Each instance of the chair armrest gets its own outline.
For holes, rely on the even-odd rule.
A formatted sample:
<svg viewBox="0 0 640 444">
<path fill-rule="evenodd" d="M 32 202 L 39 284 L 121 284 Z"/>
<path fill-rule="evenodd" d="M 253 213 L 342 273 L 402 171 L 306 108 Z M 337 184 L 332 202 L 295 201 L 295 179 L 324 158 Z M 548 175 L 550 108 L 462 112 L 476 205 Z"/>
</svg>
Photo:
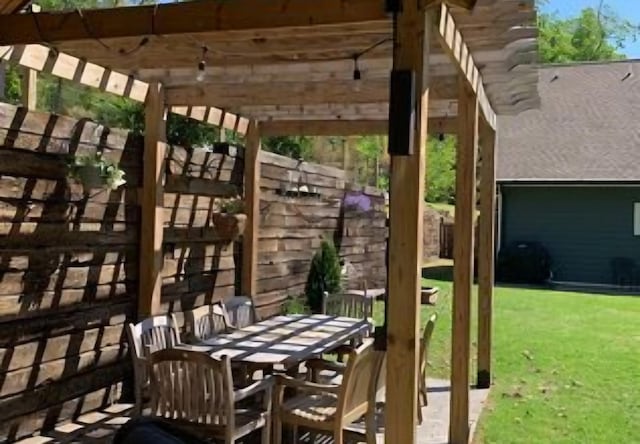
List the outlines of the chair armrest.
<svg viewBox="0 0 640 444">
<path fill-rule="evenodd" d="M 346 367 L 344 363 L 328 361 L 320 358 L 316 358 L 305 361 L 305 365 L 309 368 L 315 370 L 328 370 L 337 372 L 341 373 L 345 371 Z"/>
<path fill-rule="evenodd" d="M 335 394 L 339 394 L 341 388 L 337 385 L 321 384 L 298 379 L 288 376 L 280 374 L 276 374 L 276 384 L 280 390 L 285 387 L 308 391 L 323 392 Z"/>
<path fill-rule="evenodd" d="M 261 392 L 265 392 L 269 393 L 275 385 L 274 377 L 267 377 L 246 387 L 234 391 L 234 401 L 240 401 Z"/>
</svg>

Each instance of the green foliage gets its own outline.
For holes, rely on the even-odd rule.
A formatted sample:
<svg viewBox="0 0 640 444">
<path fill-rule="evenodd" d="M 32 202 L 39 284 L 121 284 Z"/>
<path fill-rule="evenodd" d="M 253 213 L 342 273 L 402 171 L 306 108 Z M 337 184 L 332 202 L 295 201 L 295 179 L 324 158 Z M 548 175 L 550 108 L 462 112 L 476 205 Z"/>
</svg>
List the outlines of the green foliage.
<svg viewBox="0 0 640 444">
<path fill-rule="evenodd" d="M 312 142 L 311 138 L 303 136 L 280 136 L 276 137 L 268 137 L 263 140 L 263 148 L 267 151 L 271 152 L 296 159 L 308 160 L 312 151 Z"/>
<path fill-rule="evenodd" d="M 68 176 L 82 184 L 86 188 L 90 189 L 98 185 L 108 189 L 115 190 L 126 183 L 124 171 L 119 168 L 118 164 L 103 157 L 101 153 L 97 153 L 90 155 L 84 155 L 72 156 L 68 162 Z M 95 183 L 96 179 L 100 183 Z"/>
<path fill-rule="evenodd" d="M 333 243 L 323 239 L 320 249 L 313 257 L 307 282 L 305 291 L 307 298 L 309 307 L 315 312 L 321 311 L 323 294 L 325 291 L 331 294 L 338 292 L 340 290 L 341 274 L 341 268 L 337 251 Z"/>
<path fill-rule="evenodd" d="M 306 295 L 300 296 L 289 296 L 286 300 L 282 307 L 283 314 L 310 314 L 311 310 L 306 301 Z"/>
<path fill-rule="evenodd" d="M 18 104 L 21 99 L 21 82 L 20 75 L 16 66 L 12 65 L 6 65 L 5 63 L 4 67 L 6 67 L 5 76 L 5 99 L 4 99 L 7 103 Z"/>
<path fill-rule="evenodd" d="M 456 137 L 447 134 L 441 142 L 438 138 L 429 138 L 427 145 L 426 191 L 425 199 L 430 202 L 453 203 L 455 194 L 455 178 L 456 156 Z"/>
<path fill-rule="evenodd" d="M 598 9 L 590 8 L 584 8 L 578 16 L 566 19 L 562 19 L 552 13 L 543 13 L 539 15 L 539 48 L 541 61 L 545 63 L 563 63 L 575 61 L 594 61 L 622 59 L 626 56 L 620 52 L 626 39 L 635 39 L 639 30 L 637 25 L 621 17 L 604 3 Z"/>
</svg>

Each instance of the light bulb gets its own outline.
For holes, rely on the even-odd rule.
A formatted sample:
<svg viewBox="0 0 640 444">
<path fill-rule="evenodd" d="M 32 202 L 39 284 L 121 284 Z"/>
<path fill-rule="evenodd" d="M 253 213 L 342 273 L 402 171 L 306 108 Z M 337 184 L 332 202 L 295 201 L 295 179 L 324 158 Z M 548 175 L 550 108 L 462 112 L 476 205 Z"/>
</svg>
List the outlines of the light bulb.
<svg viewBox="0 0 640 444">
<path fill-rule="evenodd" d="M 204 81 L 206 74 L 206 62 L 203 60 L 199 62 L 198 67 L 196 78 L 197 81 L 200 82 Z"/>
<path fill-rule="evenodd" d="M 362 76 L 361 72 L 357 66 L 356 66 L 353 72 L 353 79 L 354 83 L 353 86 L 353 90 L 356 92 L 360 92 L 361 88 L 361 82 Z"/>
</svg>

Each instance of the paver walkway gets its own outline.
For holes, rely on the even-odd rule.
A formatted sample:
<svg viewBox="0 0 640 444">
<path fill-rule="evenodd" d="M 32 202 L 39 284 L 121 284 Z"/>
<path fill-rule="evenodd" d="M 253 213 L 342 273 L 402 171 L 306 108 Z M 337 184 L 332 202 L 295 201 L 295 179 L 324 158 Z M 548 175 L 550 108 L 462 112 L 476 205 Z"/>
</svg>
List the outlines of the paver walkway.
<svg viewBox="0 0 640 444">
<path fill-rule="evenodd" d="M 19 441 L 20 444 L 37 444 L 52 443 L 68 444 L 73 443 L 96 444 L 106 444 L 111 443 L 113 435 L 120 426 L 129 420 L 129 413 L 132 406 L 127 404 L 117 404 L 101 410 L 83 415 L 75 421 L 59 425 L 55 430 L 44 435 Z M 429 379 L 429 406 L 423 409 L 424 423 L 417 428 L 418 444 L 446 444 L 448 440 L 449 416 L 449 382 L 445 380 Z M 488 396 L 488 390 L 472 390 L 470 396 L 470 423 L 472 435 Z M 378 443 L 384 443 L 383 417 L 378 419 L 380 424 L 378 438 Z M 332 439 L 318 439 L 316 444 L 330 444 Z"/>
</svg>

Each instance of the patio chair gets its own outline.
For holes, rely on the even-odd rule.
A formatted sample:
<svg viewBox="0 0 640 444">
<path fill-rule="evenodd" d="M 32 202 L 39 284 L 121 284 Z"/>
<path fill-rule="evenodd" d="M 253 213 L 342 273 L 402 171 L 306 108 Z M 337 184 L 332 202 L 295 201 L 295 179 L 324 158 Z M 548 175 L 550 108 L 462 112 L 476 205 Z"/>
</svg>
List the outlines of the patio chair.
<svg viewBox="0 0 640 444">
<path fill-rule="evenodd" d="M 428 405 L 427 380 L 427 366 L 428 352 L 437 317 L 436 312 L 430 316 L 423 331 L 423 334 L 420 343 L 420 358 L 418 402 L 418 420 L 421 425 L 423 421 L 422 407 Z"/>
<path fill-rule="evenodd" d="M 275 444 L 282 444 L 282 424 L 292 425 L 296 436 L 298 427 L 304 427 L 312 430 L 332 434 L 335 444 L 344 444 L 345 427 L 355 422 L 372 411 L 375 399 L 371 394 L 378 382 L 377 378 L 383 361 L 381 353 L 374 351 L 371 340 L 351 352 L 340 385 L 322 384 L 297 379 L 283 375 L 277 375 L 276 391 L 275 396 L 276 402 L 274 416 Z M 368 444 L 375 444 L 375 428 L 372 421 L 367 422 L 366 439 Z M 295 389 L 297 393 L 289 399 L 284 399 L 285 388 Z"/>
<path fill-rule="evenodd" d="M 322 309 L 323 314 L 335 316 L 348 317 L 367 320 L 373 327 L 373 298 L 370 298 L 365 289 L 363 292 L 359 292 L 347 291 L 330 295 L 328 292 L 323 292 Z M 361 343 L 364 338 L 372 333 L 372 328 L 367 334 L 350 343 L 337 347 L 334 352 L 338 355 L 339 361 L 342 361 L 344 356 L 351 352 L 352 349 Z"/>
<path fill-rule="evenodd" d="M 205 305 L 189 311 L 185 312 L 185 328 L 188 342 L 197 342 L 205 340 L 215 336 L 220 333 L 226 331 L 229 327 L 227 323 L 227 315 L 222 304 L 218 303 L 211 305 Z"/>
<path fill-rule="evenodd" d="M 235 296 L 224 302 L 223 306 L 225 310 L 227 318 L 227 325 L 232 328 L 243 328 L 260 321 L 260 319 L 255 309 L 255 307 L 251 298 L 247 296 Z"/>
<path fill-rule="evenodd" d="M 148 388 L 149 383 L 148 366 L 147 360 L 152 353 L 169 348 L 173 348 L 180 343 L 180 335 L 178 325 L 174 315 L 165 315 L 148 318 L 136 324 L 129 323 L 127 326 L 127 332 L 133 364 L 134 376 L 135 407 L 134 411 L 139 415 L 142 411 L 144 402 L 144 395 Z"/>
<path fill-rule="evenodd" d="M 241 389 L 234 390 L 230 361 L 225 355 L 220 360 L 203 353 L 180 349 L 168 349 L 153 354 L 150 358 L 150 370 L 151 416 L 169 421 L 176 426 L 209 440 L 213 438 L 221 440 L 226 444 L 234 444 L 238 440 L 257 430 L 261 430 L 261 442 L 268 444 L 270 440 L 271 411 L 273 380 L 269 378 L 261 380 Z M 263 405 L 240 409 L 239 402 L 261 395 Z"/>
<path fill-rule="evenodd" d="M 375 440 L 375 432 L 377 429 L 378 400 L 382 398 L 386 384 L 386 351 L 375 351 L 380 361 L 379 369 L 375 378 L 369 388 L 369 407 L 365 416 L 364 428 L 364 433 L 354 429 L 348 429 L 351 435 L 357 435 L 361 438 L 373 437 Z M 341 384 L 347 367 L 344 363 L 329 361 L 321 359 L 308 360 L 306 364 L 308 369 L 307 376 L 311 382 L 326 384 Z M 310 442 L 313 444 L 314 440 Z"/>
</svg>

